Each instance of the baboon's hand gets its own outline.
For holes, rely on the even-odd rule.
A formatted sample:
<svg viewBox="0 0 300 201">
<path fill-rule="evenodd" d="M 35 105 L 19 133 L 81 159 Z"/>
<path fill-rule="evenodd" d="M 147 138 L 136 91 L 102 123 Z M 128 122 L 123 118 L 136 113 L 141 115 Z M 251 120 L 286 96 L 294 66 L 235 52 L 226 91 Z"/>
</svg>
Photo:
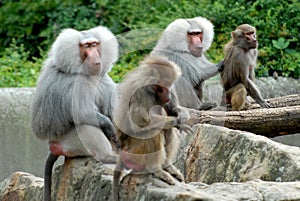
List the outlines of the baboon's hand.
<svg viewBox="0 0 300 201">
<path fill-rule="evenodd" d="M 269 103 L 270 102 L 268 102 L 264 100 L 265 101 L 263 101 L 259 103 L 262 108 L 270 108 L 271 107 Z"/>
<path fill-rule="evenodd" d="M 181 125 L 188 121 L 190 118 L 190 114 L 188 110 L 188 109 L 182 107 L 178 108 L 178 112 L 177 110 L 178 115 L 177 117 L 178 125 Z"/>
<path fill-rule="evenodd" d="M 108 139 L 110 141 L 117 146 L 116 131 L 116 130 L 113 124 L 109 118 L 102 114 L 97 112 L 97 117 L 99 125 L 99 126 L 102 130 L 105 135 Z"/>
</svg>

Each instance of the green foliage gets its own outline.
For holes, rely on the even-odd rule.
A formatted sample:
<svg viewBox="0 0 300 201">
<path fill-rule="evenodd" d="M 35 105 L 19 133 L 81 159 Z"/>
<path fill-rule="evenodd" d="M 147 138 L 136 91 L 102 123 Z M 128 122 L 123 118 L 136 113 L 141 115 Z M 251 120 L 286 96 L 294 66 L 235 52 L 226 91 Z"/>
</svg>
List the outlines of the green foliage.
<svg viewBox="0 0 300 201">
<path fill-rule="evenodd" d="M 9 1 L 7 0 L 0 8 L 0 53 L 11 43 L 11 38 L 15 38 L 18 45 L 24 44 L 25 48 L 30 52 L 30 56 L 41 56 L 38 50 L 39 46 L 45 50 L 49 48 L 54 39 L 63 28 L 86 29 L 99 25 L 101 21 L 97 4 L 87 1 L 73 0 L 62 1 L 56 0 L 40 0 L 36 1 L 24 0 L 17 1 L 13 0 Z"/>
<path fill-rule="evenodd" d="M 285 40 L 285 39 L 281 37 L 277 40 L 272 40 L 272 43 L 274 47 L 280 50 L 287 48 L 289 45 L 289 40 Z"/>
<path fill-rule="evenodd" d="M 29 61 L 29 52 L 25 50 L 24 45 L 17 46 L 15 40 L 13 40 L 10 46 L 4 50 L 3 55 L 0 59 L 0 87 L 25 87 L 34 86 L 40 70 L 42 63 L 42 59 L 32 58 Z"/>
<path fill-rule="evenodd" d="M 299 69 L 300 63 L 300 53 L 296 51 L 291 49 L 287 49 L 287 48 L 292 41 L 297 41 L 297 39 L 289 39 L 287 40 L 281 37 L 277 40 L 272 40 L 272 43 L 274 47 L 280 51 L 280 65 L 275 65 L 271 67 L 274 71 L 281 72 L 283 76 L 289 76 L 292 74 L 293 77 L 299 77 L 300 73 L 300 67 Z"/>
<path fill-rule="evenodd" d="M 239 24 L 246 23 L 256 26 L 259 43 L 259 64 L 256 72 L 258 76 L 268 76 L 275 71 L 280 75 L 300 78 L 300 37 L 299 33 L 300 27 L 300 2 L 296 0 L 219 0 L 215 1 L 209 0 L 183 0 L 179 1 L 175 0 L 116 0 L 112 1 L 104 0 L 68 0 L 64 1 L 54 0 L 40 0 L 36 1 L 24 0 L 3 0 L 0 4 L 0 37 L 1 75 L 0 86 L 32 86 L 35 81 L 42 59 L 60 31 L 64 28 L 70 27 L 80 30 L 87 29 L 100 25 L 106 25 L 115 35 L 121 35 L 125 32 L 140 29 L 150 28 L 163 29 L 171 22 L 178 18 L 189 18 L 197 16 L 203 16 L 211 20 L 215 28 L 215 37 L 211 48 L 206 54 L 211 61 L 216 63 L 223 59 L 223 47 L 230 39 L 230 34 Z M 151 39 L 141 40 L 131 37 L 135 48 L 141 45 L 138 51 L 128 52 L 120 50 L 120 59 L 110 73 L 115 81 L 120 81 L 127 72 L 136 66 L 149 51 L 146 45 Z M 158 38 L 159 33 L 153 32 L 153 40 Z M 33 69 L 34 73 L 29 73 L 28 69 Z M 122 37 L 117 38 L 122 42 Z"/>
<path fill-rule="evenodd" d="M 127 73 L 135 68 L 143 58 L 143 56 L 144 54 L 139 51 L 135 51 L 121 56 L 117 64 L 113 67 L 113 72 L 112 70 L 109 74 L 112 78 L 114 81 L 118 82 L 122 81 L 122 80 Z"/>
</svg>

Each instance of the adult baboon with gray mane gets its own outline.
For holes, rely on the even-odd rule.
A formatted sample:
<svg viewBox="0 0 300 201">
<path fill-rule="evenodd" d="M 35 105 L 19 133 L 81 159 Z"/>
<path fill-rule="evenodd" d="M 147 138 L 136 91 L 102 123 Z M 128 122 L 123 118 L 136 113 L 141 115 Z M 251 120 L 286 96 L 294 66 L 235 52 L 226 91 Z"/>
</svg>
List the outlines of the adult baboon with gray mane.
<svg viewBox="0 0 300 201">
<path fill-rule="evenodd" d="M 112 151 L 112 147 L 107 139 L 114 139 L 115 135 L 115 129 L 110 119 L 110 113 L 111 96 L 115 88 L 115 84 L 107 73 L 118 56 L 118 44 L 116 38 L 107 28 L 100 26 L 83 32 L 72 29 L 65 29 L 59 35 L 52 46 L 39 78 L 35 94 L 33 99 L 32 112 L 32 128 L 35 135 L 41 139 L 48 140 L 50 152 L 45 165 L 45 173 L 44 200 L 47 201 L 51 200 L 51 177 L 53 165 L 60 155 L 68 157 L 83 156 L 93 156 L 98 160 L 105 162 L 116 162 L 117 157 Z"/>
<path fill-rule="evenodd" d="M 182 77 L 176 82 L 175 86 L 180 105 L 190 108 L 197 109 L 207 109 L 211 107 L 211 105 L 203 105 L 202 101 L 203 95 L 202 88 L 203 82 L 207 79 L 216 75 L 223 67 L 223 61 L 216 65 L 210 62 L 207 59 L 203 54 L 211 45 L 214 35 L 213 26 L 211 22 L 205 18 L 201 17 L 196 17 L 189 19 L 177 19 L 168 25 L 151 54 L 154 55 L 164 55 L 170 60 L 176 63 L 182 69 Z"/>
</svg>

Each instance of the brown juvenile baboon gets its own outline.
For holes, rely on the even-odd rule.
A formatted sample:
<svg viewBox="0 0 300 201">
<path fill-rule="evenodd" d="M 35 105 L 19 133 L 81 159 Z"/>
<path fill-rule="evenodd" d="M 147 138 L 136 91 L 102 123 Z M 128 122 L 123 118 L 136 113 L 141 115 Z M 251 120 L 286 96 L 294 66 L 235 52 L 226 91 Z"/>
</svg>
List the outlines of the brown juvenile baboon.
<svg viewBox="0 0 300 201">
<path fill-rule="evenodd" d="M 116 86 L 107 73 L 118 56 L 118 44 L 116 38 L 107 28 L 101 26 L 85 31 L 79 31 L 72 29 L 66 29 L 61 32 L 53 44 L 38 80 L 36 91 L 33 99 L 31 124 L 34 134 L 41 139 L 48 140 L 50 152 L 45 165 L 45 170 L 44 201 L 51 200 L 51 177 L 53 165 L 59 156 L 63 155 L 67 157 L 84 156 L 93 156 L 98 160 L 105 162 L 116 162 L 117 156 L 112 152 L 112 148 L 108 140 L 105 135 L 110 139 L 115 138 L 115 129 L 110 119 L 110 112 L 111 96 Z"/>
<path fill-rule="evenodd" d="M 178 65 L 181 69 L 182 75 L 175 84 L 175 89 L 178 96 L 179 104 L 182 106 L 195 109 L 208 109 L 212 107 L 211 103 L 207 103 L 203 104 L 203 94 L 202 90 L 204 81 L 211 77 L 215 76 L 218 72 L 223 69 L 223 61 L 216 65 L 210 62 L 209 62 L 203 53 L 210 48 L 214 35 L 213 24 L 205 18 L 199 17 L 187 19 L 177 19 L 168 25 L 151 54 L 154 55 L 163 55 Z"/>
<path fill-rule="evenodd" d="M 231 33 L 232 38 L 230 42 L 225 45 L 225 50 L 224 69 L 221 73 L 223 85 L 225 90 L 226 99 L 226 103 L 230 103 L 233 110 L 238 110 L 244 109 L 247 94 L 249 94 L 261 107 L 266 108 L 270 107 L 268 103 L 263 99 L 259 91 L 254 82 L 255 73 L 254 68 L 256 67 L 256 63 L 258 51 L 257 49 L 258 43 L 256 37 L 256 30 L 253 26 L 246 24 L 242 24 L 236 28 L 236 30 Z"/>
<path fill-rule="evenodd" d="M 177 135 L 173 129 L 182 126 L 188 130 L 188 125 L 183 125 L 189 118 L 189 114 L 188 110 L 179 106 L 176 98 L 170 91 L 174 83 L 179 77 L 181 73 L 180 68 L 174 63 L 165 58 L 156 56 L 152 56 L 145 59 L 137 69 L 128 74 L 125 80 L 119 85 L 117 102 L 113 117 L 117 128 L 117 135 L 121 148 L 119 155 L 119 160 L 114 174 L 113 193 L 114 200 L 118 200 L 119 192 L 119 184 L 121 173 L 124 168 L 132 169 L 133 172 L 144 173 L 151 173 L 170 184 L 175 184 L 174 178 L 170 175 L 172 175 L 180 181 L 184 180 L 183 176 L 177 168 L 172 164 L 172 160 L 175 156 L 179 144 Z"/>
</svg>

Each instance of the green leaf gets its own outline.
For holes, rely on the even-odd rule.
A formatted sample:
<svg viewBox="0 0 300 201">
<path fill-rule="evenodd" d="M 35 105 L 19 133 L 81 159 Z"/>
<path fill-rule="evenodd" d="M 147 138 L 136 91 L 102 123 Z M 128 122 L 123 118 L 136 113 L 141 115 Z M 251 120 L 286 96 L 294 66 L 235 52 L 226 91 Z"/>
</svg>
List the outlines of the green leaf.
<svg viewBox="0 0 300 201">
<path fill-rule="evenodd" d="M 274 47 L 281 50 L 282 49 L 283 49 L 287 48 L 289 44 L 289 40 L 285 40 L 285 39 L 281 37 L 276 41 L 277 40 L 272 40 L 272 43 Z"/>
</svg>

